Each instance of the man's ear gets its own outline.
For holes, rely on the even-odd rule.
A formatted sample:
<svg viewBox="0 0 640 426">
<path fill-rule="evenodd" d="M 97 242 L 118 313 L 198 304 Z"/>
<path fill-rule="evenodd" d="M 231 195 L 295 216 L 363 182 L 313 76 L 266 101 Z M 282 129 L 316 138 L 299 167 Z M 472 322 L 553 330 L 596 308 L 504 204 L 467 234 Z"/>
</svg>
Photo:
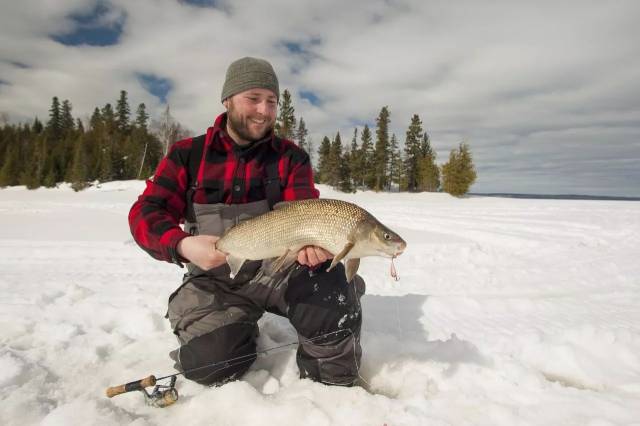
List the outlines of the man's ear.
<svg viewBox="0 0 640 426">
<path fill-rule="evenodd" d="M 223 106 L 228 109 L 228 106 L 229 98 L 226 98 L 223 102 Z"/>
</svg>

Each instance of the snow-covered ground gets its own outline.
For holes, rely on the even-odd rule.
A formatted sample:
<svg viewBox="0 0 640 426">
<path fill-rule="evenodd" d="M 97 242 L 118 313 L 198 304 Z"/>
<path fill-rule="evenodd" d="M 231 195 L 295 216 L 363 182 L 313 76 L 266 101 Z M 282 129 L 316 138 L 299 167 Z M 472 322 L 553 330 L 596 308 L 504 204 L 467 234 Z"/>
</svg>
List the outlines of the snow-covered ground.
<svg viewBox="0 0 640 426">
<path fill-rule="evenodd" d="M 143 182 L 121 182 L 76 193 L 67 188 L 28 191 L 23 188 L 0 189 L 0 425 L 117 425 L 124 424 L 307 425 L 589 425 L 640 424 L 640 202 L 535 200 L 480 198 L 455 199 L 445 194 L 340 194 L 322 186 L 322 196 L 348 200 L 363 206 L 406 239 L 409 247 L 396 262 L 400 282 L 390 279 L 388 259 L 364 258 L 360 271 L 368 285 L 364 302 L 362 388 L 329 387 L 298 378 L 294 347 L 259 358 L 244 379 L 218 388 L 204 388 L 179 377 L 180 401 L 167 409 L 149 408 L 137 392 L 106 399 L 105 387 L 152 375 L 172 374 L 172 363 L 166 355 L 176 344 L 164 315 L 168 296 L 180 281 L 182 269 L 153 260 L 135 245 L 129 233 L 126 216 L 130 206 L 143 187 Z M 264 315 L 258 345 L 263 348 L 295 341 L 295 333 L 285 318 Z"/>
</svg>

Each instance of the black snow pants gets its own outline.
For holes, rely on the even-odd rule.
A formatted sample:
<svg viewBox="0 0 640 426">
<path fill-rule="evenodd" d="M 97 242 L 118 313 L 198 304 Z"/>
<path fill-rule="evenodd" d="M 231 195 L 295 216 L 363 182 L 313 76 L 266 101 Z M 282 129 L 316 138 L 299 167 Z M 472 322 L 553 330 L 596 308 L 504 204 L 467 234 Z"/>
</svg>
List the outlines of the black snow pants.
<svg viewBox="0 0 640 426">
<path fill-rule="evenodd" d="M 185 374 L 187 378 L 206 385 L 217 385 L 238 378 L 247 371 L 256 357 L 257 322 L 265 311 L 287 317 L 297 332 L 300 343 L 297 352 L 297 363 L 302 377 L 328 384 L 350 386 L 357 380 L 361 356 L 360 333 L 362 318 L 359 298 L 365 293 L 365 283 L 357 274 L 351 282 L 347 283 L 342 263 L 327 273 L 328 261 L 313 273 L 296 263 L 285 271 L 269 276 L 261 269 L 247 282 L 236 286 L 228 280 L 206 275 L 201 276 L 185 275 L 186 283 L 172 295 L 169 302 L 168 317 L 181 345 L 172 355 L 178 369 L 182 371 L 203 367 Z M 333 332 L 338 332 L 318 339 L 314 338 Z"/>
</svg>

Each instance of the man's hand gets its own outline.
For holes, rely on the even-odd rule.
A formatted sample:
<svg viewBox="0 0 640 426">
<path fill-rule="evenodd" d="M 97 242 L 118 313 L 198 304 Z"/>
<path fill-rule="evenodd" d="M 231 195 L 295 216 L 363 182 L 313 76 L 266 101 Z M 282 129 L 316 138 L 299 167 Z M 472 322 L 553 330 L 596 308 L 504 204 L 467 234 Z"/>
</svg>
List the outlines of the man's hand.
<svg viewBox="0 0 640 426">
<path fill-rule="evenodd" d="M 297 261 L 302 265 L 308 266 L 313 268 L 314 267 L 325 262 L 325 261 L 334 257 L 332 254 L 322 248 L 315 246 L 305 246 L 298 252 Z"/>
<path fill-rule="evenodd" d="M 190 236 L 183 239 L 178 243 L 177 248 L 179 254 L 201 269 L 206 271 L 222 265 L 226 262 L 226 254 L 220 251 L 215 248 L 215 243 L 219 238 L 218 236 L 200 235 L 195 236 Z"/>
</svg>

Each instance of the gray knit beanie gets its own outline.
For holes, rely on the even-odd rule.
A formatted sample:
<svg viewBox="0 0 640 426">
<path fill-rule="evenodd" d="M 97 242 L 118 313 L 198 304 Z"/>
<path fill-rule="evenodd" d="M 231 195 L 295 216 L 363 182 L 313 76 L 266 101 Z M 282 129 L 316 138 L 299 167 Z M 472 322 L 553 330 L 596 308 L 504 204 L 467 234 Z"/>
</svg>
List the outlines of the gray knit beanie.
<svg viewBox="0 0 640 426">
<path fill-rule="evenodd" d="M 222 91 L 221 102 L 229 97 L 246 90 L 254 88 L 262 88 L 271 90 L 279 99 L 279 86 L 277 77 L 270 63 L 265 60 L 251 57 L 245 57 L 235 61 L 229 65 Z"/>
</svg>

